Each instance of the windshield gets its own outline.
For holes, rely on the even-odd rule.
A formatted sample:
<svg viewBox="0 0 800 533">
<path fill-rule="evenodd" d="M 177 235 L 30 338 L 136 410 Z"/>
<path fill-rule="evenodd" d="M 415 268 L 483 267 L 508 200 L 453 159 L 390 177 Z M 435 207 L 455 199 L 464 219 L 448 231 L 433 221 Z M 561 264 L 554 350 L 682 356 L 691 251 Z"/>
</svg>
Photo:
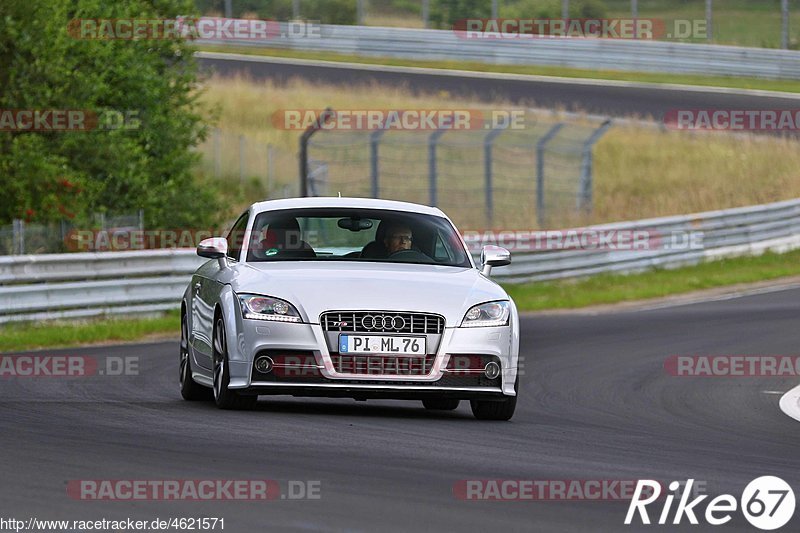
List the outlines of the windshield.
<svg viewBox="0 0 800 533">
<path fill-rule="evenodd" d="M 249 237 L 247 262 L 287 261 L 354 261 L 429 264 L 463 267 L 472 267 L 468 255 L 459 236 L 449 221 L 437 216 L 391 211 L 358 209 L 329 208 L 274 211 L 264 212 L 256 216 Z"/>
</svg>

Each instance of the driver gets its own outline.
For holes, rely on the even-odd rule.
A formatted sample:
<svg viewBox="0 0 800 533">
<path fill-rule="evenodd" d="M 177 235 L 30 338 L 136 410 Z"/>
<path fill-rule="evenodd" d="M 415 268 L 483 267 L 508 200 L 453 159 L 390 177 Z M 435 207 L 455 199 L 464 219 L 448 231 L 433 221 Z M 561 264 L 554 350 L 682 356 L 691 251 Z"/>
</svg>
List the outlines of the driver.
<svg viewBox="0 0 800 533">
<path fill-rule="evenodd" d="M 389 256 L 390 255 L 402 251 L 411 249 L 413 239 L 413 235 L 412 231 L 408 225 L 401 223 L 393 224 L 388 228 L 383 242 Z"/>
</svg>

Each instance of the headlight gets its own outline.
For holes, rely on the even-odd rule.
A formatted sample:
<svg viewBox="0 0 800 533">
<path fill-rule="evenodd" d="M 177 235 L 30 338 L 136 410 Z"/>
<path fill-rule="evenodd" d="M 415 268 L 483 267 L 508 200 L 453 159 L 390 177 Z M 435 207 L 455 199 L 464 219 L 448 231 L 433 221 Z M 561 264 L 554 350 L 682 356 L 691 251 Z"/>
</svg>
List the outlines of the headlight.
<svg viewBox="0 0 800 533">
<path fill-rule="evenodd" d="M 301 318 L 299 313 L 296 308 L 287 302 L 273 297 L 254 295 L 239 295 L 239 299 L 244 319 L 248 319 L 287 322 L 301 322 Z"/>
<path fill-rule="evenodd" d="M 504 326 L 508 324 L 510 313 L 510 303 L 507 301 L 499 301 L 495 302 L 490 302 L 474 306 L 467 312 L 462 322 L 461 327 L 477 327 Z"/>
</svg>

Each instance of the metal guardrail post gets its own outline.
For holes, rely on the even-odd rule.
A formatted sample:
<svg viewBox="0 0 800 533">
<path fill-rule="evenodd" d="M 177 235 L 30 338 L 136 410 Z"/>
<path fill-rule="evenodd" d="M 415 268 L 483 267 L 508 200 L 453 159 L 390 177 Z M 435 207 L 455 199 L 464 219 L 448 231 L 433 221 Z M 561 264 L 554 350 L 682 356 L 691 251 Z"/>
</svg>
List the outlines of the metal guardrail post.
<svg viewBox="0 0 800 533">
<path fill-rule="evenodd" d="M 437 144 L 442 135 L 448 131 L 448 129 L 439 129 L 432 133 L 429 138 L 429 202 L 432 207 L 436 207 L 438 202 L 437 171 Z"/>
<path fill-rule="evenodd" d="M 485 201 L 487 222 L 491 228 L 493 220 L 494 203 L 493 198 L 493 145 L 494 141 L 499 134 L 505 131 L 505 127 L 492 129 L 484 138 L 484 166 L 485 188 Z"/>
<path fill-rule="evenodd" d="M 423 28 L 428 29 L 430 24 L 429 21 L 430 4 L 430 0 L 422 0 L 422 12 Z"/>
<path fill-rule="evenodd" d="M 540 228 L 544 226 L 545 215 L 544 190 L 545 179 L 544 172 L 544 151 L 547 143 L 564 127 L 565 123 L 558 123 L 552 127 L 546 133 L 537 143 L 536 152 L 536 161 L 537 167 L 536 178 L 537 182 L 536 189 L 537 222 Z"/>
<path fill-rule="evenodd" d="M 705 14 L 706 18 L 707 36 L 707 40 L 712 43 L 713 39 L 713 0 L 706 0 Z"/>
<path fill-rule="evenodd" d="M 781 49 L 785 50 L 789 48 L 789 0 L 782 0 L 781 3 Z"/>
<path fill-rule="evenodd" d="M 386 130 L 382 129 L 374 130 L 370 135 L 370 161 L 371 183 L 371 196 L 374 198 L 379 198 L 379 146 L 381 138 Z"/>
<path fill-rule="evenodd" d="M 582 151 L 582 162 L 580 184 L 580 190 L 577 202 L 577 209 L 591 211 L 592 207 L 593 173 L 593 156 L 592 152 L 594 146 L 604 134 L 612 126 L 612 122 L 609 118 L 600 125 L 585 142 Z"/>
<path fill-rule="evenodd" d="M 308 179 L 309 175 L 308 162 L 308 144 L 312 136 L 329 120 L 335 116 L 335 112 L 329 106 L 321 114 L 317 122 L 309 126 L 300 137 L 299 146 L 300 151 L 299 156 L 299 165 L 300 169 L 299 176 L 300 180 L 299 197 L 308 197 L 309 189 Z"/>
</svg>

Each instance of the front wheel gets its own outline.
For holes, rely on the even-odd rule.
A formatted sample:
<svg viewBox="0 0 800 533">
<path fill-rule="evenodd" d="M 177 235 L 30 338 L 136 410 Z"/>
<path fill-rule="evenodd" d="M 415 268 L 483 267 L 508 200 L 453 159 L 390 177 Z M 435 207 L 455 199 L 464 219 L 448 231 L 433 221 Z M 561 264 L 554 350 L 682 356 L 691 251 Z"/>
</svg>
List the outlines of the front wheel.
<svg viewBox="0 0 800 533">
<path fill-rule="evenodd" d="M 508 421 L 513 417 L 515 410 L 519 393 L 519 377 L 517 377 L 515 384 L 515 396 L 506 398 L 500 401 L 470 400 L 471 409 L 475 417 L 480 420 L 485 420 Z"/>
<path fill-rule="evenodd" d="M 215 403 L 219 409 L 234 410 L 241 410 L 252 409 L 256 404 L 257 400 L 257 396 L 246 396 L 242 395 L 236 391 L 228 388 L 230 380 L 226 338 L 224 323 L 222 317 L 219 317 L 215 323 L 213 343 L 214 370 L 213 379 L 213 392 Z"/>
<path fill-rule="evenodd" d="M 208 388 L 196 383 L 192 377 L 192 373 L 191 356 L 189 351 L 188 334 L 188 328 L 186 320 L 186 315 L 182 313 L 181 320 L 180 362 L 180 380 L 181 394 L 183 398 L 188 401 L 202 401 L 211 399 L 211 392 Z"/>
</svg>

